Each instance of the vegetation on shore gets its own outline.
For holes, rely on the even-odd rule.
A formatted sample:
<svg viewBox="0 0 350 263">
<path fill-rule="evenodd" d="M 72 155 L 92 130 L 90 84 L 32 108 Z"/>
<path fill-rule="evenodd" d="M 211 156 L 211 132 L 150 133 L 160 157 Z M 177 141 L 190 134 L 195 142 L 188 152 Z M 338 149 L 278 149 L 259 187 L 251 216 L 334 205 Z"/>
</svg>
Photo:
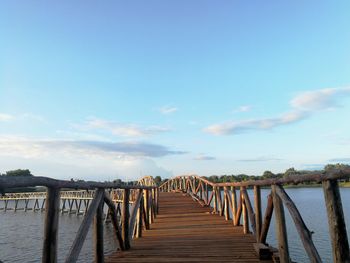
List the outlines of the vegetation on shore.
<svg viewBox="0 0 350 263">
<path fill-rule="evenodd" d="M 341 164 L 329 164 L 324 167 L 324 169 L 316 171 L 316 170 L 311 171 L 309 170 L 297 170 L 293 168 L 289 168 L 283 173 L 274 173 L 270 171 L 265 171 L 262 176 L 242 174 L 234 175 L 213 175 L 208 177 L 202 176 L 213 183 L 236 182 L 240 182 L 252 180 L 275 179 L 292 177 L 296 177 L 298 176 L 316 172 L 323 172 L 335 169 L 350 168 L 350 165 Z M 24 176 L 35 176 L 27 169 L 18 169 L 16 170 L 12 170 L 0 175 L 1 177 Z M 313 187 L 319 187 L 322 185 L 317 183 L 312 182 L 303 183 L 301 184 L 295 185 L 291 184 L 284 187 L 290 188 Z M 21 188 L 11 189 L 11 192 L 25 192 L 43 190 L 42 188 L 26 187 L 28 188 Z M 122 185 L 136 185 L 138 181 L 129 181 L 125 182 L 120 179 L 116 179 L 112 182 Z M 161 176 L 155 176 L 154 180 L 157 185 L 160 185 L 168 180 L 167 178 L 162 179 Z M 350 182 L 348 178 L 340 182 L 340 187 L 350 187 Z M 84 181 L 82 180 L 76 180 L 70 179 L 73 181 Z"/>
</svg>

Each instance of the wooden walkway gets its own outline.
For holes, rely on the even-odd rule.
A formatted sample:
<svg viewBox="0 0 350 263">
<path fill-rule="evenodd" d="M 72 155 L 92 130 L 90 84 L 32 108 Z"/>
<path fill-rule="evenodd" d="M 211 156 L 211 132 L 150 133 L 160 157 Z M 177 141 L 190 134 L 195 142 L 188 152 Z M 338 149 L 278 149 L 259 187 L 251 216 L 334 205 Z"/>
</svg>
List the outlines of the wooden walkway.
<svg viewBox="0 0 350 263">
<path fill-rule="evenodd" d="M 118 252 L 107 257 L 105 261 L 110 263 L 115 262 L 235 262 L 239 263 L 262 262 L 269 263 L 273 261 L 266 260 L 262 261 L 258 259 L 254 251 L 253 246 L 255 242 L 253 235 L 244 235 L 241 227 L 233 227 L 232 221 L 225 221 L 224 217 L 216 215 L 210 214 L 208 207 L 202 207 L 190 197 L 180 193 L 160 193 L 159 204 L 159 213 L 155 221 L 151 226 L 151 230 L 144 231 L 142 238 L 136 239 L 132 241 L 132 245 L 130 250 L 123 252 Z"/>
</svg>

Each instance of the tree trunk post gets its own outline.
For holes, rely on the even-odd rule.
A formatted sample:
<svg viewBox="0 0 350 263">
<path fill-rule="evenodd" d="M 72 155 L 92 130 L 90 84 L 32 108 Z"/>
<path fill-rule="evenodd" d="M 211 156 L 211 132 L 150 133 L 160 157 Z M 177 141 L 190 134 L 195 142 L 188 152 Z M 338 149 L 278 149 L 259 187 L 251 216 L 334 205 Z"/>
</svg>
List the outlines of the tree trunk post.
<svg viewBox="0 0 350 263">
<path fill-rule="evenodd" d="M 60 194 L 60 188 L 51 188 L 51 187 L 47 189 L 46 212 L 45 218 L 44 233 L 43 249 L 42 262 L 45 263 L 53 263 L 57 262 L 57 242 L 58 232 L 59 216 Z"/>
<path fill-rule="evenodd" d="M 327 210 L 329 229 L 330 236 L 332 245 L 333 259 L 335 263 L 349 263 L 350 261 L 349 245 L 343 211 L 341 197 L 339 190 L 338 180 L 327 180 L 322 182 L 324 192 L 325 202 Z"/>
</svg>

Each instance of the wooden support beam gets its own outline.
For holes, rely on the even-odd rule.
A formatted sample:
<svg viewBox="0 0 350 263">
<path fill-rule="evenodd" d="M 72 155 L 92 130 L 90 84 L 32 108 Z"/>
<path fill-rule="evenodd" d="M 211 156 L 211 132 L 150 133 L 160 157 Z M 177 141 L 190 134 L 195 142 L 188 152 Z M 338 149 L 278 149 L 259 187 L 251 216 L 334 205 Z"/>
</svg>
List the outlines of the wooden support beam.
<svg viewBox="0 0 350 263">
<path fill-rule="evenodd" d="M 256 227 L 255 216 L 254 211 L 251 204 L 249 196 L 247 192 L 246 188 L 243 188 L 242 193 L 244 197 L 244 202 L 246 206 L 248 212 L 250 223 L 251 221 L 251 226 L 254 234 L 258 236 L 256 232 Z"/>
<path fill-rule="evenodd" d="M 122 238 L 123 236 L 125 250 L 131 249 L 130 248 L 129 229 L 129 216 L 130 218 L 129 209 L 129 202 L 130 190 L 128 189 L 124 189 L 123 199 L 122 218 Z"/>
<path fill-rule="evenodd" d="M 291 216 L 294 222 L 296 227 L 307 254 L 310 260 L 310 262 L 314 263 L 318 263 L 322 262 L 322 261 L 314 244 L 312 240 L 312 234 L 308 229 L 303 220 L 297 208 L 294 203 L 285 191 L 282 186 L 277 185 L 276 188 L 276 192 L 283 202 L 288 209 Z"/>
<path fill-rule="evenodd" d="M 255 214 L 256 232 L 256 238 L 257 242 L 260 242 L 260 238 L 262 225 L 262 221 L 261 202 L 261 193 L 260 186 L 254 186 L 254 200 Z"/>
<path fill-rule="evenodd" d="M 242 212 L 242 208 L 243 204 L 242 194 L 240 192 L 239 197 L 238 206 L 237 211 L 235 216 L 234 225 L 235 226 L 236 226 L 240 225 L 240 221 Z"/>
<path fill-rule="evenodd" d="M 230 208 L 229 196 L 227 187 L 224 187 L 224 211 L 225 219 L 227 222 L 230 218 L 229 210 Z"/>
<path fill-rule="evenodd" d="M 137 196 L 133 204 L 131 211 L 129 223 L 129 240 L 131 240 L 134 232 L 134 229 L 137 217 L 137 214 L 139 210 L 140 204 L 142 197 L 142 190 L 139 190 L 137 194 Z"/>
<path fill-rule="evenodd" d="M 284 210 L 282 201 L 276 192 L 277 185 L 272 185 L 271 187 L 275 213 L 276 228 L 276 232 L 278 243 L 278 249 L 281 263 L 290 263 L 289 249 L 288 244 L 286 225 L 285 218 Z"/>
<path fill-rule="evenodd" d="M 77 260 L 84 242 L 90 226 L 92 222 L 97 209 L 104 194 L 104 190 L 102 189 L 98 189 L 95 194 L 94 198 L 91 203 L 87 213 L 86 213 L 76 235 L 76 237 L 71 248 L 70 249 L 69 253 L 65 262 L 68 263 L 75 263 Z"/>
<path fill-rule="evenodd" d="M 143 196 L 142 196 L 140 201 L 140 205 L 137 213 L 137 225 L 136 238 L 138 238 L 142 237 L 143 220 L 143 212 L 144 214 L 143 209 L 144 211 L 143 206 L 144 201 L 143 200 Z"/>
<path fill-rule="evenodd" d="M 145 225 L 145 229 L 147 230 L 150 229 L 149 216 L 149 212 L 148 203 L 149 205 L 148 198 L 149 198 L 147 190 L 143 190 L 144 194 L 143 195 L 143 217 Z"/>
<path fill-rule="evenodd" d="M 58 188 L 47 188 L 47 195 L 46 210 L 44 230 L 44 236 L 42 256 L 42 263 L 53 263 L 57 262 L 57 244 L 59 217 L 60 192 Z"/>
<path fill-rule="evenodd" d="M 118 241 L 119 245 L 119 246 L 122 251 L 125 250 L 124 244 L 119 225 L 118 218 L 118 210 L 114 203 L 108 194 L 104 194 L 104 202 L 108 205 L 111 219 L 111 221 L 115 230 L 116 237 Z M 119 208 L 119 205 L 118 206 Z"/>
<path fill-rule="evenodd" d="M 101 199 L 100 203 L 98 206 L 94 220 L 94 237 L 95 257 L 95 262 L 98 263 L 103 263 L 104 261 L 104 249 L 103 230 L 103 223 L 104 225 L 103 218 L 103 211 L 104 203 L 102 199 Z"/>
<path fill-rule="evenodd" d="M 237 211 L 237 206 L 236 191 L 235 187 L 231 187 L 231 202 L 232 208 L 231 206 L 232 216 L 232 220 L 234 226 L 235 224 L 235 218 Z"/>
<path fill-rule="evenodd" d="M 268 232 L 270 225 L 274 207 L 273 206 L 273 201 L 272 194 L 269 194 L 267 198 L 267 206 L 265 212 L 264 219 L 264 223 L 263 223 L 261 232 L 260 237 L 260 242 L 264 244 L 266 244 L 266 240 Z"/>
<path fill-rule="evenodd" d="M 243 232 L 244 234 L 248 234 L 249 232 L 249 221 L 247 207 L 247 203 L 244 197 L 243 191 L 244 191 L 243 187 L 242 186 L 240 194 L 242 198 L 242 206 L 243 222 Z"/>
<path fill-rule="evenodd" d="M 337 180 L 327 180 L 322 182 L 328 218 L 329 231 L 331 239 L 332 246 L 333 260 L 335 263 L 346 262 L 350 262 L 349 246 L 344 216 L 338 182 Z"/>
</svg>

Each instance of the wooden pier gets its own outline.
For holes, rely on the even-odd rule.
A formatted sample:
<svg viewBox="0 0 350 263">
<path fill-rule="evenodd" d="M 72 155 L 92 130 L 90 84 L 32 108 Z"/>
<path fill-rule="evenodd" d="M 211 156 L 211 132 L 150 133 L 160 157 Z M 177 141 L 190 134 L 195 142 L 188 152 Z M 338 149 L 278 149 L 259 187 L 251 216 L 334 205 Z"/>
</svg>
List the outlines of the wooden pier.
<svg viewBox="0 0 350 263">
<path fill-rule="evenodd" d="M 297 207 L 284 189 L 284 185 L 312 182 L 322 183 L 328 219 L 328 226 L 334 263 L 350 263 L 350 252 L 339 187 L 339 180 L 348 179 L 350 175 L 350 168 L 325 172 L 317 172 L 277 179 L 224 183 L 214 183 L 195 175 L 180 176 L 170 179 L 160 186 L 156 185 L 150 176 L 141 179 L 138 185 L 130 186 L 120 185 L 115 183 L 62 181 L 44 177 L 24 177 L 8 178 L 0 177 L 0 191 L 21 187 L 43 186 L 47 188 L 46 194 L 19 196 L 3 196 L 4 201 L 34 198 L 45 198 L 45 219 L 42 258 L 43 263 L 57 263 L 58 226 L 59 214 L 65 209 L 59 206 L 68 198 L 75 200 L 91 200 L 82 219 L 82 222 L 66 258 L 66 263 L 76 262 L 91 225 L 94 225 L 94 248 L 95 262 L 236 262 L 273 262 L 290 263 L 294 261 L 290 258 L 285 217 L 286 210 L 290 214 L 310 262 L 320 263 L 322 260 L 312 240 L 312 231 L 308 229 Z M 107 214 L 113 226 L 113 231 L 118 242 L 114 254 L 106 256 L 104 252 L 103 228 L 104 206 L 108 208 Z M 272 217 L 275 218 L 277 248 L 270 247 L 266 241 Z M 261 207 L 261 187 L 271 189 L 264 214 Z M 86 191 L 87 197 L 76 194 L 67 194 L 63 189 L 78 189 Z M 117 193 L 118 202 L 113 201 L 113 192 Z"/>
<path fill-rule="evenodd" d="M 107 257 L 105 261 L 110 263 L 117 262 L 226 262 L 243 263 L 264 262 L 268 263 L 273 261 L 267 260 L 261 261 L 256 254 L 253 245 L 256 241 L 252 234 L 244 235 L 242 227 L 233 227 L 232 222 L 226 221 L 217 214 L 212 214 L 209 206 L 204 207 L 187 195 L 182 193 L 168 192 L 160 193 L 159 212 L 154 224 L 151 225 L 151 230 L 144 232 L 142 239 L 133 240 L 131 249 L 127 251 L 121 251 Z"/>
</svg>

